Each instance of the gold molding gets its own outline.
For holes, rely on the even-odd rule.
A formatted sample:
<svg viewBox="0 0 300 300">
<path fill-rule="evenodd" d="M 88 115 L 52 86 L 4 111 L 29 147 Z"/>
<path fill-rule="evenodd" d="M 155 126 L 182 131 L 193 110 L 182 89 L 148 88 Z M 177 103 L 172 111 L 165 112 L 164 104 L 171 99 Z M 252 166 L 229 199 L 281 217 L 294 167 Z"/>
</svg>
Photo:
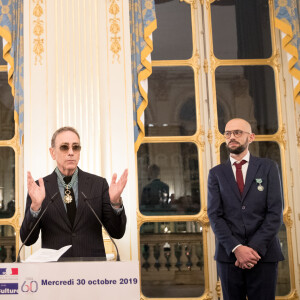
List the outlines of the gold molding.
<svg viewBox="0 0 300 300">
<path fill-rule="evenodd" d="M 297 124 L 298 122 L 297 126 L 298 124 L 297 139 L 297 145 L 299 148 L 300 144 L 300 114 L 298 114 L 298 120 Z"/>
<path fill-rule="evenodd" d="M 204 60 L 203 68 L 205 73 L 208 74 L 208 62 L 206 58 Z"/>
<path fill-rule="evenodd" d="M 280 58 L 279 49 L 276 49 L 273 56 L 272 56 L 270 60 L 270 63 L 275 69 L 276 67 L 279 73 L 280 71 L 281 64 L 279 62 Z"/>
<path fill-rule="evenodd" d="M 200 56 L 197 50 L 196 51 L 192 58 L 191 59 L 192 66 L 195 68 L 197 76 L 199 75 L 199 73 L 201 66 L 200 60 Z"/>
<path fill-rule="evenodd" d="M 285 137 L 286 130 L 285 128 L 285 124 L 283 124 L 281 129 L 274 135 L 274 139 L 280 143 L 282 143 L 285 150 L 286 150 L 286 145 L 287 143 Z"/>
<path fill-rule="evenodd" d="M 224 137 L 219 131 L 218 127 L 216 125 L 214 130 L 215 134 L 215 143 L 216 153 L 220 152 L 219 151 L 220 146 L 224 141 L 225 143 L 225 139 Z"/>
<path fill-rule="evenodd" d="M 114 16 L 108 20 L 111 24 L 109 28 L 110 28 L 110 33 L 114 36 L 110 38 L 111 43 L 110 50 L 112 53 L 113 51 L 113 63 L 115 62 L 115 58 L 120 64 L 120 56 L 119 52 L 121 51 L 121 43 L 120 45 L 121 37 L 119 36 L 120 30 L 120 17 L 117 16 L 120 12 L 120 8 L 117 2 L 120 0 L 110 0 L 110 2 L 109 13 Z"/>
<path fill-rule="evenodd" d="M 198 139 L 197 138 L 200 148 L 203 153 L 205 149 L 205 132 L 200 126 L 199 130 Z"/>
<path fill-rule="evenodd" d="M 213 300 L 213 299 L 210 292 L 208 290 L 205 294 L 204 293 L 202 297 L 204 297 L 201 299 L 206 300 Z"/>
<path fill-rule="evenodd" d="M 196 0 L 180 0 L 180 2 L 184 2 L 188 4 L 190 4 L 193 9 L 197 9 L 197 5 Z"/>
<path fill-rule="evenodd" d="M 136 214 L 137 220 L 137 224 L 138 230 L 140 228 L 143 223 L 143 217 L 141 213 L 140 213 L 138 209 L 137 208 Z"/>
<path fill-rule="evenodd" d="M 15 164 L 15 168 L 14 172 L 15 178 L 15 211 L 14 215 L 10 218 L 4 219 L 0 219 L 0 225 L 12 226 L 14 228 L 15 232 L 15 245 L 16 249 L 19 249 L 19 245 L 20 219 L 21 215 L 20 208 L 21 197 L 19 179 L 19 172 L 20 168 L 19 163 L 19 158 L 21 154 L 21 148 L 19 142 L 19 130 L 18 125 L 15 120 L 14 128 L 15 126 L 15 134 L 13 138 L 9 140 L 1 140 L 0 143 L 0 147 L 9 147 L 13 149 L 14 150 Z"/>
<path fill-rule="evenodd" d="M 201 210 L 200 214 L 199 219 L 202 224 L 206 226 L 209 226 L 209 220 L 207 212 L 207 207 L 204 207 L 203 210 Z"/>
<path fill-rule="evenodd" d="M 36 3 L 33 9 L 33 23 L 35 24 L 33 27 L 33 34 L 35 37 L 33 40 L 33 51 L 35 54 L 35 65 L 39 64 L 42 65 L 42 55 L 44 51 L 44 38 L 43 40 L 42 36 L 44 33 L 44 21 L 40 18 L 43 16 L 45 7 L 44 4 L 43 0 L 33 0 L 34 3 Z"/>
<path fill-rule="evenodd" d="M 276 299 L 281 300 L 282 298 L 282 300 L 286 299 L 291 300 L 298 300 L 299 298 L 299 294 L 298 296 L 297 290 L 293 289 L 295 290 L 292 290 L 290 294 L 285 297 L 281 297 L 280 295 L 280 297 L 276 297 Z"/>
<path fill-rule="evenodd" d="M 291 217 L 292 213 L 292 210 L 290 206 L 288 206 L 286 210 L 285 210 L 283 214 L 283 218 L 285 225 L 289 227 L 290 228 L 292 227 L 293 223 L 293 221 Z"/>
<path fill-rule="evenodd" d="M 219 279 L 216 284 L 216 288 L 215 289 L 217 293 L 218 298 L 221 298 L 222 289 L 221 288 L 221 283 Z"/>
<path fill-rule="evenodd" d="M 211 47 L 210 54 L 210 67 L 211 73 L 213 73 L 217 66 L 217 60 L 215 56 L 214 55 L 213 50 Z"/>
<path fill-rule="evenodd" d="M 210 145 L 212 145 L 213 137 L 212 131 L 210 128 L 208 131 L 207 138 Z"/>
</svg>

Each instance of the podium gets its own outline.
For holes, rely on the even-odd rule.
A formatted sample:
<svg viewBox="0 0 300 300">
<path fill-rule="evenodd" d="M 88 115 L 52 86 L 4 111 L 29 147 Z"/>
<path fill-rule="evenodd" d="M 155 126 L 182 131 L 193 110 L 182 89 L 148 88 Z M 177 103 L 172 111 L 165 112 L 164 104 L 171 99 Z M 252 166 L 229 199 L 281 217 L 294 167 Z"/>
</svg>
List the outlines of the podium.
<svg viewBox="0 0 300 300">
<path fill-rule="evenodd" d="M 140 300 L 139 261 L 122 262 L 94 261 L 78 261 L 76 262 L 61 262 L 39 263 L 18 263 L 0 264 L 0 292 L 1 300 L 5 299 L 56 300 L 63 300 L 67 299 L 78 300 L 83 300 L 87 299 L 92 300 L 120 300 Z"/>
</svg>

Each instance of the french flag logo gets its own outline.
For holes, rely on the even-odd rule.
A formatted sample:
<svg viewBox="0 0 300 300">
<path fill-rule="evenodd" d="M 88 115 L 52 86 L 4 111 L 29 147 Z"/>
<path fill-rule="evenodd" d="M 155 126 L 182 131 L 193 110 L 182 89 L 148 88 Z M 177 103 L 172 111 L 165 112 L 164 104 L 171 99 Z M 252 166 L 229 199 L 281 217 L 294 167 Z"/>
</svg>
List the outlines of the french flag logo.
<svg viewBox="0 0 300 300">
<path fill-rule="evenodd" d="M 3 275 L 1 276 L 8 275 L 18 275 L 18 268 L 0 268 L 0 276 Z"/>
</svg>

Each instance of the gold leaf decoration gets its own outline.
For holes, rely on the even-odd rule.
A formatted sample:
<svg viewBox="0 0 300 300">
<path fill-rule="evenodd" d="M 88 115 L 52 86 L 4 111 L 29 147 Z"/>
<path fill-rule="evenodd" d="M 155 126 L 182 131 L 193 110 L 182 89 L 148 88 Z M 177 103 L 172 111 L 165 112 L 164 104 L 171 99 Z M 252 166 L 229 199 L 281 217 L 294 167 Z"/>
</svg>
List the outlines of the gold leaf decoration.
<svg viewBox="0 0 300 300">
<path fill-rule="evenodd" d="M 35 18 L 33 21 L 34 25 L 33 30 L 33 34 L 35 37 L 33 40 L 33 51 L 35 54 L 35 65 L 39 64 L 42 65 L 42 54 L 44 51 L 44 39 L 41 37 L 44 33 L 44 21 L 40 18 L 44 15 L 44 10 L 43 6 L 44 4 L 43 0 L 33 0 L 33 3 L 35 3 L 35 5 L 33 9 L 33 15 Z"/>
<path fill-rule="evenodd" d="M 33 10 L 33 14 L 35 17 L 40 18 L 43 14 L 43 10 L 41 6 L 37 3 Z"/>
<path fill-rule="evenodd" d="M 293 224 L 293 221 L 291 216 L 292 214 L 292 210 L 290 206 L 289 205 L 286 211 L 283 216 L 284 222 L 286 226 L 291 228 Z"/>
<path fill-rule="evenodd" d="M 109 13 L 114 16 L 108 20 L 111 22 L 110 28 L 110 32 L 114 35 L 110 38 L 111 44 L 110 49 L 113 53 L 113 64 L 116 58 L 118 62 L 120 62 L 120 57 L 119 53 L 121 50 L 121 43 L 120 45 L 121 37 L 119 36 L 120 30 L 120 18 L 117 17 L 120 11 L 120 8 L 117 2 L 120 0 L 110 0 L 110 2 Z"/>
</svg>

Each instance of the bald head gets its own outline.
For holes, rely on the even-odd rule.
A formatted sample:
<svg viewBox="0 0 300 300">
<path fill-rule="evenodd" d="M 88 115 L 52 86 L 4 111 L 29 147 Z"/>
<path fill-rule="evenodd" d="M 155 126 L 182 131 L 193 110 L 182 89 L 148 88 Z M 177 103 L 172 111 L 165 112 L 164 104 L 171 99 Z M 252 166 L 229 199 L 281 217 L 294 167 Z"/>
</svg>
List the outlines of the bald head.
<svg viewBox="0 0 300 300">
<path fill-rule="evenodd" d="M 243 119 L 239 118 L 234 118 L 236 119 L 230 119 L 232 120 L 228 121 L 225 127 L 225 131 L 240 130 L 244 131 L 245 132 L 252 133 L 252 131 L 250 123 Z"/>
<path fill-rule="evenodd" d="M 231 156 L 237 160 L 241 159 L 246 155 L 248 151 L 249 145 L 255 139 L 255 135 L 256 134 L 252 133 L 251 126 L 246 120 L 240 118 L 236 118 L 231 120 L 226 124 L 225 129 L 226 146 Z"/>
</svg>

